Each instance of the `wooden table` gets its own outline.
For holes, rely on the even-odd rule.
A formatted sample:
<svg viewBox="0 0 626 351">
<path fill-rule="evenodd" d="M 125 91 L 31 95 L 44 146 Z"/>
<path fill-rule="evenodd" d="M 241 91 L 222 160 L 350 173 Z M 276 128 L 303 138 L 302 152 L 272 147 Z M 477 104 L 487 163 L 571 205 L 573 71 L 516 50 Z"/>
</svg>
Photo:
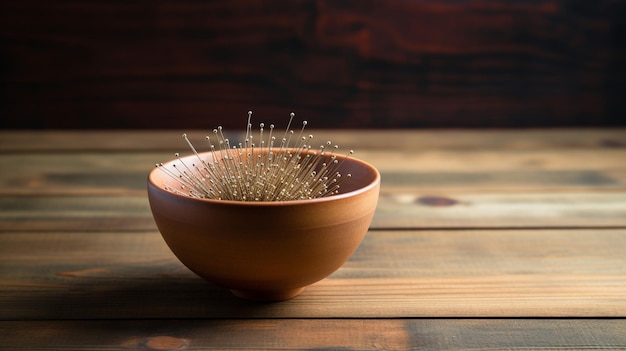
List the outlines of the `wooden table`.
<svg viewBox="0 0 626 351">
<path fill-rule="evenodd" d="M 152 220 L 146 196 L 146 176 L 156 162 L 169 160 L 175 151 L 188 152 L 179 131 L 58 132 L 0 131 L 0 349 L 56 350 L 65 349 L 98 350 L 293 349 L 391 350 L 494 349 L 626 349 L 626 129 L 604 130 L 428 131 L 314 131 L 315 141 L 329 139 L 380 169 L 383 179 L 379 205 L 370 232 L 354 256 L 332 276 L 307 288 L 301 296 L 285 302 L 260 304 L 236 299 L 226 290 L 201 280 L 180 264 L 165 245 Z M 192 132 L 192 140 L 202 140 L 202 132 Z"/>
</svg>

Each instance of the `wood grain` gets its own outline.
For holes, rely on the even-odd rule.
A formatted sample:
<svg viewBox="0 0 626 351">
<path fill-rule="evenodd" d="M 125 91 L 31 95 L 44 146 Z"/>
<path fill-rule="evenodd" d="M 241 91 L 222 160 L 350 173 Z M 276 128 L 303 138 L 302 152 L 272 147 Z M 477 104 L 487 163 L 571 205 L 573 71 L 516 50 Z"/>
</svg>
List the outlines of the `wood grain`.
<svg viewBox="0 0 626 351">
<path fill-rule="evenodd" d="M 233 118 L 253 109 L 263 116 L 286 116 L 293 109 L 325 128 L 428 127 L 622 125 L 626 49 L 621 38 L 625 31 L 622 20 L 626 7 L 621 1 L 568 2 L 549 0 L 528 2 L 502 1 L 497 4 L 464 0 L 445 1 L 396 1 L 391 7 L 382 1 L 266 1 L 254 5 L 242 0 L 209 2 L 186 1 L 126 2 L 94 1 L 79 4 L 69 1 L 28 0 L 2 3 L 0 10 L 0 34 L 3 40 L 2 128 L 199 128 L 215 124 L 238 125 Z"/>
<path fill-rule="evenodd" d="M 331 350 L 469 350 L 519 349 L 528 350 L 582 350 L 586 349 L 621 350 L 626 349 L 626 337 L 622 332 L 626 327 L 626 321 L 606 319 L 469 319 L 393 319 L 371 320 L 337 319 L 297 320 L 269 319 L 235 320 L 169 320 L 115 321 L 0 321 L 0 340 L 4 341 L 0 349 L 13 350 L 24 348 L 40 350 L 65 350 L 77 348 L 84 350 L 113 350 L 128 349 L 157 350 L 169 349 L 264 350 Z M 494 340 L 493 335 L 501 336 Z"/>
<path fill-rule="evenodd" d="M 429 131 L 396 130 L 320 131 L 321 140 L 330 139 L 380 168 L 384 180 L 378 210 L 368 236 L 350 260 L 333 275 L 307 288 L 301 296 L 283 303 L 259 304 L 236 299 L 230 293 L 195 276 L 174 257 L 155 228 L 145 194 L 146 173 L 156 161 L 168 159 L 183 146 L 178 131 L 67 132 L 0 131 L 0 350 L 204 349 L 305 350 L 328 349 L 355 350 L 459 350 L 530 349 L 535 350 L 626 349 L 626 219 L 626 158 L 624 129 L 589 130 Z M 194 137 L 202 138 L 203 132 L 193 131 Z"/>
<path fill-rule="evenodd" d="M 620 143 L 626 136 L 623 130 L 511 131 L 499 133 L 492 131 L 457 132 L 447 131 L 436 134 L 424 132 L 391 131 L 327 132 L 321 136 L 335 137 L 358 150 L 356 156 L 376 166 L 382 173 L 383 184 L 378 208 L 372 228 L 545 228 L 624 227 L 626 223 L 625 205 L 626 177 L 626 152 Z M 95 230 L 148 231 L 155 229 L 148 207 L 145 190 L 147 174 L 155 162 L 169 160 L 174 150 L 166 152 L 175 143 L 182 143 L 178 133 L 116 132 L 54 132 L 5 132 L 4 150 L 0 155 L 0 177 L 0 231 L 74 231 Z M 381 138 L 390 141 L 390 145 L 380 143 Z M 159 138 L 167 135 L 162 145 Z M 142 142 L 133 143 L 135 137 Z"/>
<path fill-rule="evenodd" d="M 626 189 L 626 164 L 619 161 L 626 158 L 626 148 L 577 148 L 572 149 L 520 150 L 506 148 L 493 150 L 408 150 L 404 151 L 384 150 L 358 150 L 354 156 L 374 165 L 382 174 L 383 192 L 422 192 L 426 191 L 451 192 L 546 192 L 565 191 L 582 192 L 590 190 L 619 191 Z M 147 173 L 154 168 L 155 163 L 168 161 L 174 158 L 174 152 L 160 152 L 124 151 L 104 154 L 100 152 L 64 152 L 54 153 L 38 152 L 0 154 L 0 167 L 9 171 L 0 173 L 0 193 L 11 195 L 144 195 Z M 181 148 L 177 150 L 184 154 L 188 151 Z"/>
<path fill-rule="evenodd" d="M 374 130 L 352 130 L 348 133 L 342 130 L 314 129 L 315 120 L 309 119 L 307 129 L 314 136 L 314 140 L 320 143 L 330 140 L 346 149 L 383 151 L 388 150 L 438 151 L 453 150 L 537 150 L 553 149 L 562 150 L 586 149 L 605 150 L 626 148 L 626 128 L 582 129 L 506 129 L 454 130 L 447 129 L 429 130 L 414 129 Z M 196 129 L 185 129 L 151 130 L 83 130 L 79 131 L 63 130 L 0 130 L 0 153 L 51 152 L 144 152 L 174 152 L 188 149 L 181 136 L 185 132 L 193 142 L 203 146 L 203 138 L 219 125 L 208 123 Z M 224 131 L 231 140 L 241 142 L 245 137 L 244 131 L 247 116 L 242 116 L 240 125 Z M 253 121 L 258 129 L 258 123 L 275 123 L 278 128 L 285 129 L 288 119 L 277 116 L 267 116 L 259 117 L 255 115 Z"/>
<path fill-rule="evenodd" d="M 170 252 L 157 232 L 137 233 L 2 233 L 0 253 L 0 320 L 79 319 L 174 318 L 328 318 L 469 317 L 626 317 L 626 230 L 622 229 L 586 230 L 380 231 L 370 232 L 356 253 L 343 267 L 328 278 L 310 286 L 298 298 L 278 304 L 256 304 L 237 299 L 227 291 L 202 280 L 186 269 Z"/>
<path fill-rule="evenodd" d="M 371 230 L 390 229 L 413 229 L 514 228 L 626 228 L 626 192 L 578 193 L 490 193 L 461 193 L 433 191 L 419 193 L 399 192 L 381 194 L 376 212 L 371 226 Z M 64 195 L 42 196 L 0 196 L 0 232 L 13 231 L 65 232 L 102 231 L 152 231 L 156 229 L 146 196 L 113 196 L 109 195 L 102 196 L 70 196 Z"/>
</svg>

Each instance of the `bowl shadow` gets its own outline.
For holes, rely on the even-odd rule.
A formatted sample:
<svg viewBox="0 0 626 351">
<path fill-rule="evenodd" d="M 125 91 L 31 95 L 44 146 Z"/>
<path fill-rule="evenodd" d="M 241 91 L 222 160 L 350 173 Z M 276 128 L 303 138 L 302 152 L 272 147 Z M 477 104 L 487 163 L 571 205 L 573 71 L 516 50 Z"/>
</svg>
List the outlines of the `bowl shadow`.
<svg viewBox="0 0 626 351">
<path fill-rule="evenodd" d="M 157 278 L 115 279 L 94 279 L 84 278 L 79 281 L 66 284 L 55 282 L 48 285 L 11 292 L 0 301 L 0 318 L 6 320 L 93 319 L 103 320 L 112 319 L 189 319 L 212 318 L 255 318 L 276 316 L 279 310 L 293 302 L 288 301 L 275 303 L 247 301 L 234 296 L 228 289 L 217 286 L 191 274 L 187 274 L 180 276 L 169 276 Z"/>
</svg>

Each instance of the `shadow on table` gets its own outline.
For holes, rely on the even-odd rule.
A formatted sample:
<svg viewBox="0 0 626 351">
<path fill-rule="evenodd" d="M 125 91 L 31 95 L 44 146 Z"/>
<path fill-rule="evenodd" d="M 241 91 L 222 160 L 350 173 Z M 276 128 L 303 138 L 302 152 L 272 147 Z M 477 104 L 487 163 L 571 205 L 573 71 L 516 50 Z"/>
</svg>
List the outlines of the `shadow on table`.
<svg viewBox="0 0 626 351">
<path fill-rule="evenodd" d="M 278 303 L 259 303 L 240 299 L 232 295 L 227 289 L 213 285 L 191 274 L 185 274 L 181 276 L 168 276 L 160 278 L 107 279 L 83 278 L 79 284 L 57 284 L 53 282 L 44 286 L 22 287 L 4 292 L 5 297 L 0 300 L 0 319 L 8 320 L 25 319 L 125 319 L 170 318 L 247 318 L 279 316 L 294 300 Z"/>
</svg>

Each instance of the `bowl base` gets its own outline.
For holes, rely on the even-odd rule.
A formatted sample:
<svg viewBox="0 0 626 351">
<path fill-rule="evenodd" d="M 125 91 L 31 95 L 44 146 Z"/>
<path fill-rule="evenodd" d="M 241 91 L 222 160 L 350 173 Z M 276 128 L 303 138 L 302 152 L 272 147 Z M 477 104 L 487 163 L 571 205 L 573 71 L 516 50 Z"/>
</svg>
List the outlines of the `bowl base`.
<svg viewBox="0 0 626 351">
<path fill-rule="evenodd" d="M 300 288 L 292 289 L 276 291 L 257 291 L 243 290 L 231 289 L 232 294 L 240 298 L 253 301 L 271 302 L 282 301 L 290 299 L 300 294 L 304 290 L 304 286 Z"/>
</svg>

